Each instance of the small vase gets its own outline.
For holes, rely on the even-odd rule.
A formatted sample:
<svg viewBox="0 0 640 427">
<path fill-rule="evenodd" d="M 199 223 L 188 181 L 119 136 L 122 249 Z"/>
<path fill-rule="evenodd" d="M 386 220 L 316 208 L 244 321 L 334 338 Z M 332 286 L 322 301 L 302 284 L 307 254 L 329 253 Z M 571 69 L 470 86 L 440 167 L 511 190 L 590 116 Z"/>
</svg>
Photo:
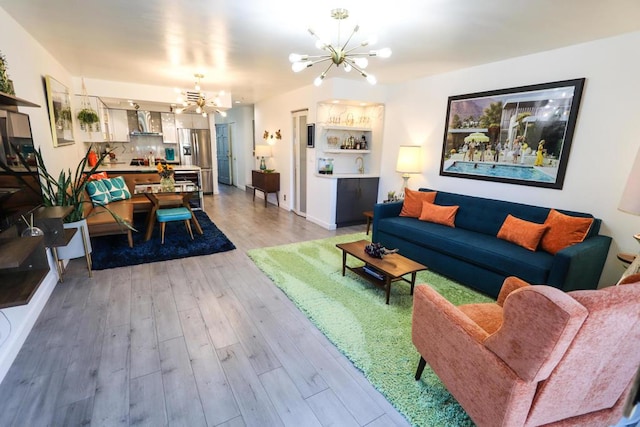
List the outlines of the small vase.
<svg viewBox="0 0 640 427">
<path fill-rule="evenodd" d="M 170 177 L 166 178 L 161 178 L 160 183 L 162 192 L 174 192 L 175 190 L 175 181 L 173 177 Z"/>
</svg>

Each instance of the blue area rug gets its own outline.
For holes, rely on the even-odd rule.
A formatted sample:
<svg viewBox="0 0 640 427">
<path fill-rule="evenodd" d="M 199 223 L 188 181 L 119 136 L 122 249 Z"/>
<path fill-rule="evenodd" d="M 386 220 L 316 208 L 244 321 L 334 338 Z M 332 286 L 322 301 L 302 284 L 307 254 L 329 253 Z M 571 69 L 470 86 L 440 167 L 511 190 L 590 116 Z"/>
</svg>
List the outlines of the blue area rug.
<svg viewBox="0 0 640 427">
<path fill-rule="evenodd" d="M 136 214 L 134 218 L 134 226 L 139 232 L 133 232 L 134 248 L 129 247 L 126 235 L 118 235 L 95 237 L 91 238 L 92 249 L 93 270 L 100 270 L 132 265 L 211 254 L 235 249 L 234 245 L 215 225 L 203 211 L 193 211 L 203 231 L 202 236 L 193 230 L 194 240 L 191 239 L 182 221 L 169 222 L 166 226 L 165 237 L 165 244 L 161 245 L 160 227 L 157 222 L 153 234 L 149 241 L 144 241 L 146 214 Z"/>
</svg>

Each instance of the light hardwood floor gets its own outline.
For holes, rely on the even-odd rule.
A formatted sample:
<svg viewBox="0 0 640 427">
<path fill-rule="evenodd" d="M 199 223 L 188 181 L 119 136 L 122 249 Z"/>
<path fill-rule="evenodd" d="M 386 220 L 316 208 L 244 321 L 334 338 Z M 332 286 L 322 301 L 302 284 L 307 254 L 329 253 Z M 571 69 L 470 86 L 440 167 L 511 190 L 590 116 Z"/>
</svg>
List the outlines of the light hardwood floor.
<svg viewBox="0 0 640 427">
<path fill-rule="evenodd" d="M 364 225 L 329 231 L 270 204 L 266 209 L 260 199 L 253 203 L 250 193 L 222 185 L 220 195 L 206 196 L 205 207 L 210 217 L 238 248 L 231 252 L 94 272 L 90 280 L 82 260 L 71 261 L 64 282 L 58 284 L 0 388 L 0 426 L 110 426 L 114 425 L 179 426 L 403 426 L 409 424 L 246 256 L 247 249 L 310 240 L 366 230 Z"/>
</svg>

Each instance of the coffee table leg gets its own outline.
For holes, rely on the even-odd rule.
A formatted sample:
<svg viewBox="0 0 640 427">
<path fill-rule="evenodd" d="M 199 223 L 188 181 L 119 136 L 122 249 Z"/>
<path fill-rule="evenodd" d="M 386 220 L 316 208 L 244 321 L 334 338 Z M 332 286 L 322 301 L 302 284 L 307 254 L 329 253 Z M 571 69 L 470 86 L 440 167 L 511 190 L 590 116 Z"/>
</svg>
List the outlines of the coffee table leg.
<svg viewBox="0 0 640 427">
<path fill-rule="evenodd" d="M 346 262 L 347 252 L 343 250 L 342 255 L 342 276 L 345 276 L 346 268 Z"/>
<path fill-rule="evenodd" d="M 386 298 L 386 302 L 387 306 L 389 304 L 390 294 L 391 283 L 391 279 L 389 276 L 385 276 L 385 280 Z"/>
<path fill-rule="evenodd" d="M 416 277 L 417 273 L 415 272 L 413 272 L 411 278 L 411 288 L 410 295 L 413 295 L 415 282 Z"/>
</svg>

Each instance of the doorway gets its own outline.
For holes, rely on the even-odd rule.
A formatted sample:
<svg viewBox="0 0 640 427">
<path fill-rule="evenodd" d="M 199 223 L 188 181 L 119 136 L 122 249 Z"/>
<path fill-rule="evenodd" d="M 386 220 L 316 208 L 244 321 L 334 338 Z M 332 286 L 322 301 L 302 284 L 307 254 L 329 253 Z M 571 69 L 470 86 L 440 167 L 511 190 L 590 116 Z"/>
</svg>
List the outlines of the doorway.
<svg viewBox="0 0 640 427">
<path fill-rule="evenodd" d="M 218 175 L 218 182 L 224 184 L 229 185 L 233 185 L 232 174 L 232 161 L 231 163 L 232 152 L 230 132 L 229 124 L 215 124 L 216 134 L 216 143 Z"/>
<path fill-rule="evenodd" d="M 292 113 L 293 143 L 293 164 L 294 182 L 293 209 L 295 213 L 306 218 L 307 160 L 307 121 L 308 109 L 304 110 L 296 111 Z"/>
</svg>

